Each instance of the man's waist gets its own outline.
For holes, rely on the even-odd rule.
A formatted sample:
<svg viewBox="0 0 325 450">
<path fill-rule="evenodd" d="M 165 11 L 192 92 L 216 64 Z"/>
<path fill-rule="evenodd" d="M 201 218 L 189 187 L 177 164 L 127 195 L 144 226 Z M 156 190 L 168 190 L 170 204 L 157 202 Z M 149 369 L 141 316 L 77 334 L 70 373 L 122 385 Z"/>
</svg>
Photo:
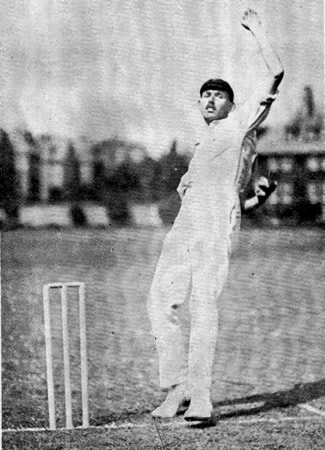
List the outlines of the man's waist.
<svg viewBox="0 0 325 450">
<path fill-rule="evenodd" d="M 232 199 L 238 197 L 238 192 L 239 192 L 234 183 L 225 184 L 221 185 L 217 183 L 205 183 L 191 182 L 187 188 L 186 193 L 190 192 L 192 196 L 197 196 L 206 198 L 210 196 L 213 198 L 219 197 L 228 198 Z"/>
</svg>

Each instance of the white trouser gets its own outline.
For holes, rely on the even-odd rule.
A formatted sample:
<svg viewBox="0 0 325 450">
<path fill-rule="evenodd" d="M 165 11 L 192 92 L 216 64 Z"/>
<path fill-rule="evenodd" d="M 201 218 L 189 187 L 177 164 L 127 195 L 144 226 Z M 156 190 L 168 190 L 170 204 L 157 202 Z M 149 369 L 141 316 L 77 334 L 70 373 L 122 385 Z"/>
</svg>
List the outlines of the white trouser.
<svg viewBox="0 0 325 450">
<path fill-rule="evenodd" d="M 162 251 L 156 270 L 149 295 L 148 306 L 149 316 L 156 341 L 159 359 L 160 386 L 165 389 L 182 382 L 188 381 L 190 390 L 197 389 L 210 390 L 212 379 L 212 369 L 218 330 L 218 323 L 217 300 L 227 279 L 231 238 L 233 227 L 240 222 L 239 204 L 229 210 L 228 216 L 213 228 L 209 224 L 210 218 L 206 217 L 207 220 L 195 220 L 203 217 L 199 215 L 195 218 L 191 216 L 189 208 L 182 207 L 173 227 L 164 240 Z M 180 323 L 177 313 L 177 308 L 184 303 L 188 295 L 191 320 L 191 327 L 189 347 L 188 353 L 185 339 L 181 331 Z"/>
</svg>

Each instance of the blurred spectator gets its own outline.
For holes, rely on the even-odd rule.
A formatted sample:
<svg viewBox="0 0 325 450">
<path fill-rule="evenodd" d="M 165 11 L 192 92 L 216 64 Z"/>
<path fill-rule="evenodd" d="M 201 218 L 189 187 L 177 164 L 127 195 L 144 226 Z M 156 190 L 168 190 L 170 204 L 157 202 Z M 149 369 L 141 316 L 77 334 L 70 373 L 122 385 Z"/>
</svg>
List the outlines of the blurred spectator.
<svg viewBox="0 0 325 450">
<path fill-rule="evenodd" d="M 73 224 L 76 227 L 86 227 L 88 224 L 86 215 L 81 206 L 77 204 L 73 204 L 70 209 L 70 212 Z"/>
<path fill-rule="evenodd" d="M 108 209 L 110 219 L 113 224 L 124 226 L 129 224 L 131 220 L 131 217 L 129 209 L 129 203 L 135 195 L 135 191 L 139 188 L 139 181 L 138 176 L 132 164 L 126 161 L 121 164 L 112 170 L 106 179 L 106 190 L 104 194 L 104 201 Z"/>
</svg>

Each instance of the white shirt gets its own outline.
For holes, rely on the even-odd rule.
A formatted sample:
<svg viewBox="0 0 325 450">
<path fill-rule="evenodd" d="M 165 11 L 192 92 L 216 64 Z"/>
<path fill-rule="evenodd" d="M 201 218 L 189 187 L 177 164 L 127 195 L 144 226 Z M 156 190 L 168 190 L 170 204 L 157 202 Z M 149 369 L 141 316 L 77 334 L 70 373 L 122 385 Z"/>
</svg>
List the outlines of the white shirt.
<svg viewBox="0 0 325 450">
<path fill-rule="evenodd" d="M 256 156 L 256 129 L 264 120 L 268 114 L 271 105 L 277 95 L 268 95 L 262 98 L 254 94 L 246 103 L 229 114 L 228 118 L 212 122 L 206 130 L 200 141 L 195 147 L 195 152 L 186 175 L 186 182 L 192 182 L 190 190 L 192 195 L 211 204 L 216 204 L 221 197 L 232 198 L 244 190 L 251 176 L 251 169 Z"/>
</svg>

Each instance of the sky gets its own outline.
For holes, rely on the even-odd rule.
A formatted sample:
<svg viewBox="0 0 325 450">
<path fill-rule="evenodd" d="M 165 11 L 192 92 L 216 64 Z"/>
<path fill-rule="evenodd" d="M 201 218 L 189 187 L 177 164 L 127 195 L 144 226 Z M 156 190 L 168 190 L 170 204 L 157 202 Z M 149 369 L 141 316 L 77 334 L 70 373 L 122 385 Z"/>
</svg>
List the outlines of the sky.
<svg viewBox="0 0 325 450">
<path fill-rule="evenodd" d="M 239 24 L 241 16 L 247 6 L 258 10 L 264 26 L 285 67 L 285 77 L 280 90 L 280 94 L 267 120 L 271 127 L 279 127 L 292 118 L 301 102 L 303 87 L 307 84 L 312 86 L 319 108 L 324 104 L 324 77 L 323 0 L 203 0 L 1 0 L 3 12 L 0 19 L 1 59 L 1 73 L 0 126 L 9 131 L 17 127 L 24 127 L 36 134 L 47 133 L 76 138 L 82 135 L 94 140 L 118 137 L 144 143 L 152 154 L 159 154 L 169 147 L 172 139 L 176 138 L 182 145 L 189 146 L 204 123 L 197 109 L 198 94 L 202 83 L 213 76 L 227 79 L 234 88 L 236 101 L 243 99 L 251 93 L 267 71 L 253 36 Z"/>
</svg>

